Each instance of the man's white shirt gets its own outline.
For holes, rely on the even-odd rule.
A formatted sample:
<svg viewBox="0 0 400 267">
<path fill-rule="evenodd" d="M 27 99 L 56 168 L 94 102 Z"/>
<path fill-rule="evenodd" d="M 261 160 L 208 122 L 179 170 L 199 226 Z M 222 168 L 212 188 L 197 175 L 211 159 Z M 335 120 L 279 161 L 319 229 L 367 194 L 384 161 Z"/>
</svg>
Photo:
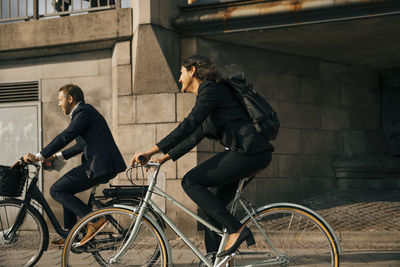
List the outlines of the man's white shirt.
<svg viewBox="0 0 400 267">
<path fill-rule="evenodd" d="M 72 110 L 69 115 L 71 120 L 72 118 L 73 113 L 82 101 L 81 101 L 77 103 Z M 60 151 L 55 154 L 55 155 L 57 159 L 61 159 L 63 160 L 64 158 L 61 151 Z M 45 159 L 44 158 L 40 153 L 40 152 L 36 154 L 36 156 L 40 162 L 41 161 Z"/>
</svg>

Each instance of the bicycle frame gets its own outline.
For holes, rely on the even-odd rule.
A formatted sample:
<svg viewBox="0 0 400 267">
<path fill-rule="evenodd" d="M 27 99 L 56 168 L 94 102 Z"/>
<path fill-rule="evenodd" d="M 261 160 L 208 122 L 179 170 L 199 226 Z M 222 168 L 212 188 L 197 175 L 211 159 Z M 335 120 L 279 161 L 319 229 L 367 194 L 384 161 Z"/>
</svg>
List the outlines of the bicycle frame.
<svg viewBox="0 0 400 267">
<path fill-rule="evenodd" d="M 47 202 L 42 193 L 37 186 L 38 180 L 38 178 L 36 174 L 32 179 L 27 190 L 24 198 L 22 207 L 18 215 L 17 214 L 17 218 L 24 218 L 24 214 L 22 213 L 26 212 L 26 207 L 31 204 L 31 200 L 33 199 L 37 201 L 43 209 L 49 218 L 51 223 L 55 229 L 58 234 L 64 237 L 68 236 L 68 232 L 63 229 L 60 225 L 54 213 Z M 13 227 L 19 227 L 17 222 Z"/>
<path fill-rule="evenodd" d="M 36 201 L 43 208 L 55 230 L 58 234 L 64 238 L 68 235 L 68 231 L 64 230 L 61 226 L 56 217 L 53 211 L 44 197 L 42 193 L 37 186 L 38 182 L 38 175 L 39 171 L 38 169 L 31 181 L 26 191 L 25 196 L 23 200 L 23 204 L 21 209 L 17 215 L 17 220 L 11 229 L 10 234 L 15 232 L 19 228 L 23 221 L 25 217 L 26 207 L 31 204 L 32 199 Z M 88 201 L 89 205 L 95 205 L 98 207 L 102 207 L 101 202 L 95 199 L 95 192 L 97 187 L 95 186 L 92 190 Z M 38 168 L 36 164 L 36 168 Z"/>
<path fill-rule="evenodd" d="M 232 257 L 228 256 L 223 259 L 216 258 L 215 263 L 211 263 L 202 253 L 172 221 L 151 199 L 152 195 L 156 194 L 166 199 L 190 216 L 202 224 L 222 237 L 218 251 L 218 253 L 222 251 L 225 243 L 229 235 L 226 230 L 222 231 L 209 223 L 186 207 L 178 201 L 156 186 L 157 179 L 160 167 L 158 163 L 149 162 L 147 166 L 156 168 L 156 170 L 151 180 L 150 180 L 148 189 L 144 201 L 139 208 L 134 208 L 134 212 L 138 214 L 131 234 L 127 241 L 116 255 L 109 259 L 110 263 L 114 263 L 118 262 L 119 258 L 125 254 L 131 244 L 135 239 L 140 227 L 140 223 L 146 211 L 148 206 L 151 206 L 184 242 L 201 260 L 205 264 L 209 267 L 217 266 L 216 267 L 222 266 Z M 240 193 L 243 187 L 244 180 L 241 180 L 236 192 L 231 210 L 232 214 L 236 210 L 237 202 L 241 204 L 249 216 L 253 217 L 249 210 L 240 198 Z M 278 258 L 281 255 L 274 247 L 272 243 L 264 232 L 264 236 Z M 132 210 L 132 208 L 124 205 L 114 205 L 117 207 L 127 208 Z M 256 225 L 258 225 L 257 221 L 253 218 Z M 260 226 L 258 226 L 262 233 Z"/>
</svg>

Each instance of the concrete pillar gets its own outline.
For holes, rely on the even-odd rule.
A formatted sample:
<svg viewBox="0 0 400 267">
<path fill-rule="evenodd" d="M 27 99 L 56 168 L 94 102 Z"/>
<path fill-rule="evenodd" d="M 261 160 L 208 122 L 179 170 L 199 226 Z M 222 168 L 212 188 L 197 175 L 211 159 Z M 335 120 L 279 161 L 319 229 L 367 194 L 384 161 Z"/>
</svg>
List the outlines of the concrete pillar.
<svg viewBox="0 0 400 267">
<path fill-rule="evenodd" d="M 132 0 L 131 5 L 133 12 L 132 24 L 133 32 L 132 40 L 130 44 L 131 54 L 131 92 L 118 90 L 118 128 L 121 142 L 120 147 L 127 163 L 134 153 L 149 149 L 177 126 L 177 80 L 179 75 L 180 55 L 180 39 L 178 35 L 170 26 L 170 19 L 176 16 L 177 8 L 175 4 L 176 0 L 169 1 L 159 0 Z M 158 182 L 158 187 L 165 190 L 176 198 L 177 192 L 175 188 L 181 182 L 177 180 L 177 163 L 170 161 L 163 165 L 161 170 L 166 180 Z M 172 217 L 180 211 L 167 206 L 167 212 Z M 165 199 L 158 203 L 165 208 Z M 121 106 L 131 107 L 129 110 Z M 186 195 L 181 197 L 187 201 Z M 178 222 L 179 227 L 184 225 Z M 185 112 L 180 109 L 180 113 Z"/>
<path fill-rule="evenodd" d="M 177 33 L 169 27 L 168 23 L 163 21 L 162 17 L 169 17 L 170 13 L 168 8 L 165 8 L 165 1 L 153 0 L 143 1 L 135 0 L 130 3 L 133 9 L 133 32 L 132 47 L 133 69 L 132 67 L 133 86 L 132 86 L 134 94 L 145 94 L 165 92 L 176 92 L 177 88 L 176 82 L 178 77 L 180 58 L 180 39 Z M 174 5 L 168 4 L 169 7 Z"/>
<path fill-rule="evenodd" d="M 129 101 L 132 97 L 132 86 L 131 71 L 132 67 L 131 60 L 131 41 L 125 41 L 123 42 L 117 42 L 114 47 L 112 53 L 111 67 L 112 69 L 112 131 L 117 143 L 118 143 L 118 124 L 120 120 L 119 113 L 123 116 L 126 121 L 126 117 L 133 116 L 133 112 L 131 110 L 132 104 L 132 100 L 130 103 Z"/>
</svg>

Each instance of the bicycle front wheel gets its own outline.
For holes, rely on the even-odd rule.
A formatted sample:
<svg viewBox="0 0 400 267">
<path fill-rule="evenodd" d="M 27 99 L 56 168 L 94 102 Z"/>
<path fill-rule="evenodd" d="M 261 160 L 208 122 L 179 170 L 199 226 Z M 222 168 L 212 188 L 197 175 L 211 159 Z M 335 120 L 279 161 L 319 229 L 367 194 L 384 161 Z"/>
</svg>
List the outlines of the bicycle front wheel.
<svg viewBox="0 0 400 267">
<path fill-rule="evenodd" d="M 62 266 L 80 266 L 84 265 L 117 266 L 167 266 L 169 258 L 167 252 L 168 246 L 167 241 L 160 229 L 151 219 L 144 217 L 141 222 L 138 234 L 126 253 L 121 257 L 117 263 L 110 264 L 110 259 L 118 253 L 129 237 L 132 229 L 138 215 L 131 210 L 115 207 L 111 207 L 92 212 L 75 225 L 68 236 L 65 243 L 62 255 Z M 85 236 L 88 223 L 95 221 L 102 217 L 106 217 L 107 225 L 88 242 L 82 246 L 76 246 L 84 235 Z"/>
<path fill-rule="evenodd" d="M 339 254 L 337 245 L 335 239 L 328 226 L 311 212 L 296 205 L 287 204 L 283 204 L 258 209 L 253 219 L 248 217 L 243 223 L 252 231 L 256 242 L 255 246 L 248 248 L 244 244 L 239 249 L 239 254 L 234 258 L 235 262 L 235 266 L 246 266 L 247 263 L 251 266 L 300 266 L 339 267 Z"/>
<path fill-rule="evenodd" d="M 49 236 L 47 227 L 41 214 L 31 206 L 28 205 L 24 214 L 21 213 L 22 205 L 22 201 L 14 199 L 8 199 L 6 200 L 0 201 L 0 266 L 32 266 L 39 260 L 45 249 L 47 249 Z"/>
</svg>

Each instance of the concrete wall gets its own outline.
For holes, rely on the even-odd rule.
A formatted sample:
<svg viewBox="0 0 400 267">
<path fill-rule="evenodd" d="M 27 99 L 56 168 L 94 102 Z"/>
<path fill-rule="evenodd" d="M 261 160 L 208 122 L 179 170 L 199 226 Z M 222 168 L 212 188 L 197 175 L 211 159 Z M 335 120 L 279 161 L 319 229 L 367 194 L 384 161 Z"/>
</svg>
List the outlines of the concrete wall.
<svg viewBox="0 0 400 267">
<path fill-rule="evenodd" d="M 375 72 L 312 59 L 195 38 L 182 40 L 180 59 L 192 54 L 198 53 L 206 55 L 218 64 L 223 73 L 227 75 L 243 70 L 247 77 L 277 110 L 281 121 L 281 131 L 278 139 L 273 142 L 276 148 L 271 164 L 246 190 L 245 196 L 259 204 L 275 201 L 294 201 L 333 190 L 337 187 L 331 163 L 338 157 L 384 153 L 384 147 L 380 129 L 379 110 L 378 76 Z M 179 93 L 173 75 L 174 69 L 170 67 L 171 61 L 162 56 L 157 62 L 152 58 L 152 54 L 161 53 L 163 46 L 169 48 L 174 42 L 154 37 L 157 27 L 152 25 L 141 25 L 136 50 L 144 56 L 134 56 L 133 87 L 132 94 L 120 96 L 118 133 L 121 149 L 128 163 L 134 152 L 146 150 L 150 148 L 183 120 L 193 107 L 195 99 L 193 95 Z M 180 183 L 183 176 L 188 170 L 223 149 L 218 143 L 204 140 L 195 149 L 175 162 L 168 162 L 162 168 L 166 178 L 166 191 L 189 206 L 193 210 L 197 210 L 196 206 L 182 191 Z M 166 207 L 168 213 L 188 235 L 196 234 L 193 220 L 167 202 Z M 164 72 L 153 66 L 142 66 L 147 62 L 155 62 L 164 67 Z M 164 33 L 174 39 L 175 33 L 163 28 Z M 175 51 L 168 56 L 177 55 Z"/>
<path fill-rule="evenodd" d="M 84 92 L 86 102 L 93 105 L 105 118 L 109 125 L 113 125 L 113 106 L 112 97 L 113 93 L 112 72 L 112 50 L 101 50 L 101 51 L 78 53 L 72 55 L 54 56 L 42 58 L 13 61 L 0 61 L 0 83 L 36 80 L 40 80 L 40 90 L 42 110 L 42 142 L 45 146 L 69 124 L 69 117 L 64 115 L 62 111 L 58 106 L 58 90 L 63 84 L 72 83 L 79 85 Z M 50 186 L 67 171 L 79 165 L 81 160 L 79 155 L 67 161 L 67 165 L 60 172 L 50 171 L 43 171 L 43 192 L 50 205 L 54 210 L 60 222 L 62 222 L 62 210 L 61 205 L 54 201 L 49 194 Z M 39 151 L 25 151 L 28 152 L 36 153 Z M 80 194 L 84 198 L 88 194 Z"/>
<path fill-rule="evenodd" d="M 119 92 L 118 99 L 118 134 L 119 146 L 127 164 L 131 159 L 134 153 L 149 149 L 176 127 L 179 123 L 192 108 L 195 97 L 179 94 L 178 91 L 177 81 L 179 76 L 180 62 L 180 37 L 171 27 L 170 20 L 178 15 L 177 6 L 186 2 L 179 0 L 170 1 L 156 0 L 144 1 L 132 0 L 133 18 L 132 59 L 132 91 Z M 181 187 L 180 180 L 186 172 L 197 164 L 197 155 L 195 149 L 177 162 L 168 162 L 161 168 L 166 180 L 160 181 L 166 192 L 196 212 L 196 205 L 186 196 Z M 186 234 L 193 235 L 198 231 L 193 226 L 195 222 L 175 207 L 164 201 L 168 215 L 179 225 Z M 124 175 L 119 175 L 118 182 L 123 184 L 127 182 Z M 137 183 L 142 183 L 138 179 Z"/>
<path fill-rule="evenodd" d="M 0 82 L 14 82 L 30 80 L 40 80 L 40 100 L 42 107 L 42 145 L 46 145 L 69 124 L 69 118 L 63 114 L 57 105 L 58 88 L 67 83 L 74 83 L 80 86 L 85 94 L 86 102 L 95 106 L 107 121 L 118 144 L 118 106 L 124 106 L 124 102 L 118 98 L 132 92 L 132 58 L 131 53 L 132 45 L 132 8 L 87 13 L 82 15 L 61 17 L 53 19 L 4 24 L 0 24 L 0 78 Z M 49 196 L 49 188 L 63 173 L 80 164 L 80 155 L 70 160 L 60 173 L 45 171 L 43 177 L 43 192 L 61 223 L 62 221 L 62 207 Z M 85 192 L 79 195 L 85 199 L 89 192 Z M 35 153 L 39 151 L 29 151 Z"/>
<path fill-rule="evenodd" d="M 11 44 L 2 38 L 0 43 L 0 82 L 41 79 L 43 114 L 43 145 L 47 144 L 56 134 L 66 127 L 68 120 L 56 105 L 57 90 L 62 85 L 69 82 L 76 83 L 82 87 L 87 97 L 87 102 L 93 104 L 106 118 L 127 164 L 135 153 L 149 149 L 179 124 L 192 109 L 195 99 L 193 95 L 179 93 L 177 83 L 181 59 L 192 54 L 199 53 L 208 56 L 218 64 L 223 73 L 227 75 L 243 70 L 249 81 L 254 82 L 258 91 L 268 98 L 277 111 L 281 122 L 280 136 L 272 143 L 277 147 L 270 166 L 251 183 L 244 195 L 258 204 L 275 201 L 293 201 L 335 189 L 336 183 L 331 164 L 337 157 L 384 153 L 384 145 L 380 130 L 378 80 L 375 72 L 327 62 L 241 46 L 195 38 L 182 39 L 171 26 L 170 19 L 178 15 L 177 6 L 186 2 L 179 0 L 170 1 L 158 0 L 133 0 L 129 10 L 104 11 L 111 28 L 103 33 L 93 30 L 98 35 L 90 35 L 86 29 L 79 29 L 88 21 L 102 22 L 102 12 L 79 16 L 74 16 L 39 22 L 44 28 L 70 25 L 75 29 L 70 32 L 71 46 L 65 38 L 47 45 L 39 39 L 27 43 L 28 49 L 23 48 L 21 35 L 11 38 Z M 176 162 L 169 161 L 162 168 L 165 178 L 163 185 L 168 193 L 196 212 L 197 206 L 186 196 L 181 187 L 181 179 L 188 170 L 223 149 L 218 143 L 204 140 L 189 153 Z M 197 233 L 195 222 L 172 205 L 165 203 L 168 214 L 186 234 L 193 235 Z M 44 192 L 51 205 L 57 207 L 57 216 L 61 218 L 61 208 L 48 196 L 49 187 L 60 174 L 44 172 Z M 65 171 L 79 164 L 80 158 L 76 157 L 68 162 Z M 121 173 L 113 182 L 122 184 L 129 183 Z M 38 29 L 32 21 L 25 26 L 11 26 L 15 29 L 23 28 Z M 7 26 L 0 25 L 1 34 L 7 29 L 8 35 L 16 33 Z M 121 27 L 123 33 L 117 31 Z"/>
<path fill-rule="evenodd" d="M 378 74 L 372 71 L 312 59 L 239 46 L 196 38 L 189 38 L 182 41 L 182 57 L 197 53 L 207 55 L 218 64 L 224 75 L 229 75 L 243 70 L 249 81 L 255 84 L 257 90 L 266 97 L 277 111 L 281 122 L 280 136 L 272 143 L 276 148 L 270 166 L 257 177 L 246 189 L 246 196 L 260 204 L 273 201 L 292 201 L 334 190 L 336 183 L 331 163 L 338 157 L 371 154 L 381 154 L 385 151 L 380 125 L 380 104 L 378 86 Z M 218 143 L 205 142 L 198 147 L 198 162 L 202 161 L 221 149 Z"/>
<path fill-rule="evenodd" d="M 35 57 L 59 54 L 63 54 L 112 48 L 117 41 L 131 40 L 132 34 L 132 9 L 126 8 L 96 12 L 75 16 L 67 16 L 59 18 L 30 21 L 16 23 L 0 24 L 0 60 Z"/>
<path fill-rule="evenodd" d="M 177 86 L 176 82 L 179 69 L 180 37 L 171 29 L 170 18 L 178 15 L 177 3 L 186 1 L 163 1 L 157 0 L 143 1 L 135 0 L 131 2 L 132 9 L 125 9 L 96 12 L 84 15 L 63 17 L 56 19 L 25 22 L 0 25 L 1 36 L 10 36 L 0 40 L 0 82 L 28 80 L 41 80 L 43 123 L 43 146 L 67 126 L 68 120 L 57 107 L 56 99 L 59 87 L 66 83 L 73 82 L 81 86 L 87 96 L 87 102 L 93 104 L 106 117 L 125 160 L 129 163 L 134 153 L 151 147 L 177 125 L 177 118 L 182 118 L 182 110 L 187 107 L 180 99 L 177 104 Z M 195 164 L 195 153 L 192 157 L 178 163 L 167 163 L 163 169 L 167 180 L 166 190 L 183 202 L 187 200 L 180 187 L 180 183 L 177 179 L 179 173 L 180 177 Z M 44 172 L 44 192 L 51 205 L 56 207 L 57 218 L 62 219 L 60 206 L 54 202 L 48 193 L 51 185 L 62 174 Z M 69 161 L 63 172 L 79 164 L 81 160 L 77 157 Z M 112 183 L 126 184 L 125 174 L 120 174 Z M 94 50 L 98 52 L 81 52 Z M 53 96 L 48 92 L 54 92 Z"/>
</svg>

